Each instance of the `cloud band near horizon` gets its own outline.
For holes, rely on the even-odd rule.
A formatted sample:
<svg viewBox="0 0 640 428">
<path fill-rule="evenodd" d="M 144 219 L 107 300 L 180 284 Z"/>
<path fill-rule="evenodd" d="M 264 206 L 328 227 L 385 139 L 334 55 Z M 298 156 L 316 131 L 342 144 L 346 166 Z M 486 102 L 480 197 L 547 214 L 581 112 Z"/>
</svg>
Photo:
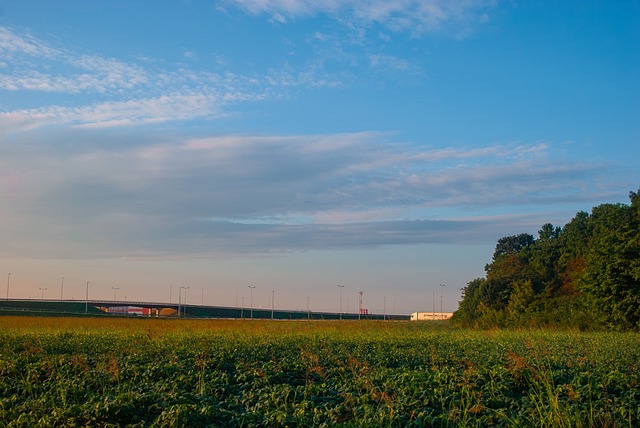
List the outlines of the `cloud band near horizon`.
<svg viewBox="0 0 640 428">
<path fill-rule="evenodd" d="M 500 231 L 539 221 L 539 216 L 492 217 L 491 212 L 513 205 L 550 206 L 580 201 L 586 196 L 579 189 L 586 177 L 603 175 L 602 165 L 549 162 L 553 145 L 546 143 L 527 145 L 504 144 L 479 148 L 422 148 L 394 142 L 392 135 L 372 132 L 330 135 L 185 137 L 176 140 L 156 135 L 160 141 L 140 143 L 132 133 L 128 143 L 110 146 L 91 142 L 104 134 L 77 129 L 60 131 L 53 139 L 68 142 L 63 146 L 50 146 L 51 134 L 30 133 L 29 138 L 3 145 L 5 154 L 0 161 L 2 234 L 6 237 L 3 256 L 65 257 L 204 257 L 219 254 L 252 254 L 339 248 L 372 248 L 388 245 L 411 245 L 429 243 L 492 242 Z M 482 219 L 472 213 L 489 213 Z"/>
</svg>

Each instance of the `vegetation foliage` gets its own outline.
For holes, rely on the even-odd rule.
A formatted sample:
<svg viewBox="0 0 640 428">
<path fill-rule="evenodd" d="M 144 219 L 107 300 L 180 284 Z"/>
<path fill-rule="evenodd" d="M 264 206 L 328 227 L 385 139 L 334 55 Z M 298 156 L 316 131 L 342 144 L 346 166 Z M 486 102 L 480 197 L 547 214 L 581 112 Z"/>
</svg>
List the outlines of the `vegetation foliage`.
<svg viewBox="0 0 640 428">
<path fill-rule="evenodd" d="M 545 223 L 539 231 L 537 239 L 527 233 L 501 238 L 497 243 L 492 262 L 485 267 L 486 277 L 473 280 L 464 287 L 459 309 L 454 315 L 454 322 L 464 325 L 486 327 L 558 326 L 591 329 L 640 330 L 640 195 L 630 191 L 630 204 L 603 204 L 593 208 L 591 214 L 580 212 L 562 228 Z"/>
<path fill-rule="evenodd" d="M 456 329 L 439 322 L 328 322 L 228 321 L 82 318 L 0 317 L 0 427 L 99 427 L 298 426 L 390 427 L 505 426 L 549 427 L 631 427 L 640 424 L 640 336 L 627 332 L 532 332 Z"/>
</svg>

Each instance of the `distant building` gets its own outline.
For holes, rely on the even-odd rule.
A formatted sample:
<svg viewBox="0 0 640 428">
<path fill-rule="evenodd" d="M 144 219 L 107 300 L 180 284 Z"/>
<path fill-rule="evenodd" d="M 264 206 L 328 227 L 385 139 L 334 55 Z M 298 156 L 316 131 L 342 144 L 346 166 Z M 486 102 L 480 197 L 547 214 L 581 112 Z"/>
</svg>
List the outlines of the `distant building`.
<svg viewBox="0 0 640 428">
<path fill-rule="evenodd" d="M 411 314 L 410 321 L 437 320 L 445 320 L 450 318 L 454 315 L 452 312 L 415 312 Z"/>
</svg>

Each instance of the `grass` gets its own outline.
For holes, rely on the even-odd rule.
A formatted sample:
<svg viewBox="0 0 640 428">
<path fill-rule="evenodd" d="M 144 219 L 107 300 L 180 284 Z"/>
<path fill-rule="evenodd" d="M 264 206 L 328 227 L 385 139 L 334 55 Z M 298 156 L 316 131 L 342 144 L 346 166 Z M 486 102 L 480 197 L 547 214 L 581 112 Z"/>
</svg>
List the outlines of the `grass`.
<svg viewBox="0 0 640 428">
<path fill-rule="evenodd" d="M 527 331 L 476 331 L 456 329 L 438 323 L 384 322 L 311 322 L 81 318 L 0 317 L 0 427 L 41 426 L 59 427 L 70 426 L 277 426 L 414 427 L 438 426 L 631 427 L 640 425 L 640 336 L 633 333 L 598 333 Z"/>
</svg>

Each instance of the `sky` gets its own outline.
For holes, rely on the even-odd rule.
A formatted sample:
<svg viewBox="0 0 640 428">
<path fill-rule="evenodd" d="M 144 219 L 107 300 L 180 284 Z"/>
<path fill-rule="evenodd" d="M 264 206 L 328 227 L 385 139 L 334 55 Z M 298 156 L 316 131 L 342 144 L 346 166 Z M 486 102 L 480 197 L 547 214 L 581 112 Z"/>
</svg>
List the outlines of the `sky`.
<svg viewBox="0 0 640 428">
<path fill-rule="evenodd" d="M 483 275 L 499 237 L 522 233 L 536 235 L 542 224 L 566 225 L 577 213 L 603 203 L 628 203 L 628 193 L 640 188 L 640 6 L 637 1 L 357 0 L 60 1 L 6 0 L 0 1 L 0 289 L 13 298 L 83 299 L 88 284 L 90 298 L 135 301 L 178 301 L 178 293 L 194 304 L 271 307 L 304 310 L 356 312 L 359 291 L 363 291 L 363 307 L 372 312 L 406 314 L 420 310 L 455 311 L 464 285 Z"/>
</svg>

